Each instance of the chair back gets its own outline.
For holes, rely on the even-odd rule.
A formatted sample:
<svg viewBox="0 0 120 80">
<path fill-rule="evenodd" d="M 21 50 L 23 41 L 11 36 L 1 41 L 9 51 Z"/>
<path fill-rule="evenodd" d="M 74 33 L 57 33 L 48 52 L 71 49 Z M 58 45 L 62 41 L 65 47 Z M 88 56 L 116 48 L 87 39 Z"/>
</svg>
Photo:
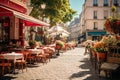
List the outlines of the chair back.
<svg viewBox="0 0 120 80">
<path fill-rule="evenodd" d="M 28 51 L 24 51 L 23 53 L 24 57 L 25 62 L 26 61 L 29 54 L 29 52 Z"/>
</svg>

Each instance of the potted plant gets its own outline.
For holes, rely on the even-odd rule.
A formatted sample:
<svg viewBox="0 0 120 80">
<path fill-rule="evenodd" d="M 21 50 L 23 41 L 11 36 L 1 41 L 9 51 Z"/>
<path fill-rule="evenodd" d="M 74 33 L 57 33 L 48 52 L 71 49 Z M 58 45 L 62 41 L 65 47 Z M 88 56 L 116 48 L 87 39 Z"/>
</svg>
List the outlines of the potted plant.
<svg viewBox="0 0 120 80">
<path fill-rule="evenodd" d="M 56 42 L 56 49 L 60 50 L 64 45 L 64 43 L 62 41 L 58 40 Z"/>
<path fill-rule="evenodd" d="M 59 55 L 59 50 L 61 50 L 64 45 L 64 42 L 60 40 L 58 40 L 56 41 L 56 45 L 55 49 L 58 50 L 57 54 L 55 55 L 59 56 L 60 54 Z"/>
<path fill-rule="evenodd" d="M 31 48 L 35 48 L 36 46 L 36 41 L 34 40 L 30 40 L 29 42 L 29 46 L 31 46 Z"/>
<path fill-rule="evenodd" d="M 108 51 L 108 48 L 107 48 L 105 43 L 101 41 L 99 42 L 97 42 L 94 46 L 94 48 L 97 53 L 97 57 L 98 61 L 102 61 L 105 60 L 107 51 Z"/>
</svg>

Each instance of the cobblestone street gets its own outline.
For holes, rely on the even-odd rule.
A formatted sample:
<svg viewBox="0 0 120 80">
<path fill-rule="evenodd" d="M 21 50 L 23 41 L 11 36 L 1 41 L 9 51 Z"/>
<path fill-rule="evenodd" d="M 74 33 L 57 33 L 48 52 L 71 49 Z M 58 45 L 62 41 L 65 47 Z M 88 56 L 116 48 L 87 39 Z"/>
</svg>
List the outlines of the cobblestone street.
<svg viewBox="0 0 120 80">
<path fill-rule="evenodd" d="M 95 73 L 94 69 L 90 63 L 90 62 L 87 57 L 89 57 L 84 55 L 84 48 L 74 48 L 76 49 L 69 50 L 63 53 L 61 53 L 59 54 L 61 55 L 56 58 L 52 58 L 48 63 L 43 65 L 42 63 L 37 64 L 30 67 L 28 65 L 28 69 L 27 73 L 25 69 L 23 73 L 22 73 L 21 69 L 18 74 L 12 75 L 14 74 L 10 74 L 10 80 L 99 80 Z M 6 75 L 7 79 L 8 80 L 9 80 L 7 76 Z"/>
</svg>

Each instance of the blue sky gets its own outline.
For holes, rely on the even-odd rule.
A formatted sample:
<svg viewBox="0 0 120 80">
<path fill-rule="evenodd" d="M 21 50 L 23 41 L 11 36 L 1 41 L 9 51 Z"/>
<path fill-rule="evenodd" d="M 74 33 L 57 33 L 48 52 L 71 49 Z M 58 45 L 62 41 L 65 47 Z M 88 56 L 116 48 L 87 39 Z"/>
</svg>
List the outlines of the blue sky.
<svg viewBox="0 0 120 80">
<path fill-rule="evenodd" d="M 71 8 L 77 11 L 77 15 L 74 17 L 79 17 L 79 13 L 80 14 L 82 10 L 82 6 L 85 0 L 69 0 Z"/>
</svg>

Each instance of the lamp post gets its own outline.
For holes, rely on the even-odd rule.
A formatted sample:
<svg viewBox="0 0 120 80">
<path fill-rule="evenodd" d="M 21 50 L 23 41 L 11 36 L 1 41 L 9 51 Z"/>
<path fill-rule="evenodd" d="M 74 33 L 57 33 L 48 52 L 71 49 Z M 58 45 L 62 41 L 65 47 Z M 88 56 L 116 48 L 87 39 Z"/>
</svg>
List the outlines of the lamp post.
<svg viewBox="0 0 120 80">
<path fill-rule="evenodd" d="M 44 2 L 42 5 L 41 3 L 42 15 L 42 21 L 44 21 L 44 15 L 45 15 L 44 11 L 46 7 L 46 4 Z M 44 33 L 44 28 L 42 28 L 43 32 L 42 37 L 42 43 L 45 44 L 46 44 L 46 40 L 44 39 L 46 39 Z"/>
</svg>

